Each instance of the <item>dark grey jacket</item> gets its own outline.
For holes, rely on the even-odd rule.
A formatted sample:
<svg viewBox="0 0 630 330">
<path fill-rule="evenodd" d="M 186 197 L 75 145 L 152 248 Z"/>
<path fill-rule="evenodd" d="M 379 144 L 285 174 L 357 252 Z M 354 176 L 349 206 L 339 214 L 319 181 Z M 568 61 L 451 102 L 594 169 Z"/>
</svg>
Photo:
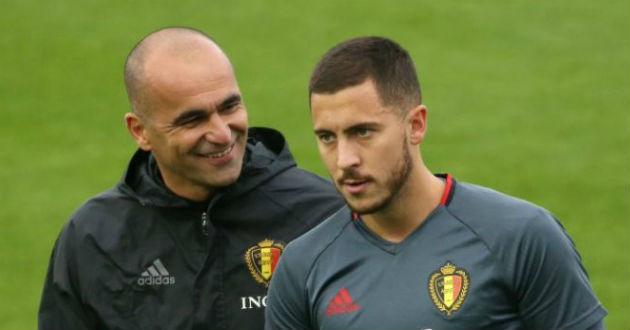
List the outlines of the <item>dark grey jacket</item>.
<svg viewBox="0 0 630 330">
<path fill-rule="evenodd" d="M 329 181 L 297 168 L 282 134 L 271 129 L 251 128 L 243 171 L 237 182 L 215 193 L 209 202 L 200 203 L 181 198 L 169 191 L 162 182 L 155 161 L 150 153 L 139 151 L 134 155 L 121 182 L 113 188 L 89 200 L 77 210 L 66 224 L 56 242 L 50 261 L 39 312 L 39 329 L 262 329 L 268 282 L 284 245 L 342 207 L 343 202 Z"/>
</svg>

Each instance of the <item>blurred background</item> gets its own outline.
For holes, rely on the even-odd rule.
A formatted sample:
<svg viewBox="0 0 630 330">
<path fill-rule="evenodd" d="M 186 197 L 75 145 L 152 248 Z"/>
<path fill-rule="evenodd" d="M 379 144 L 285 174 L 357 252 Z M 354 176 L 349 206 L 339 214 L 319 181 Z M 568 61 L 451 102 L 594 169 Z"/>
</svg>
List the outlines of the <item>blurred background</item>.
<svg viewBox="0 0 630 330">
<path fill-rule="evenodd" d="M 501 0 L 296 1 L 98 0 L 66 1 L 2 0 L 0 4 L 0 117 L 0 329 L 34 329 L 42 285 L 53 243 L 68 217 L 84 200 L 118 182 L 135 147 L 123 124 L 123 115 L 129 108 L 122 80 L 122 66 L 129 51 L 140 38 L 161 26 L 184 25 L 199 28 L 212 35 L 232 58 L 249 113 L 251 124 L 276 127 L 285 134 L 301 167 L 326 175 L 316 149 L 308 108 L 307 83 L 311 69 L 325 51 L 340 41 L 359 35 L 381 35 L 395 39 L 408 49 L 415 60 L 429 112 L 429 133 L 422 147 L 423 157 L 434 172 L 450 172 L 459 180 L 481 184 L 534 202 L 552 211 L 561 220 L 580 251 L 596 292 L 609 312 L 606 322 L 609 329 L 630 328 L 630 207 L 630 86 L 629 1 L 555 0 L 541 1 Z"/>
</svg>

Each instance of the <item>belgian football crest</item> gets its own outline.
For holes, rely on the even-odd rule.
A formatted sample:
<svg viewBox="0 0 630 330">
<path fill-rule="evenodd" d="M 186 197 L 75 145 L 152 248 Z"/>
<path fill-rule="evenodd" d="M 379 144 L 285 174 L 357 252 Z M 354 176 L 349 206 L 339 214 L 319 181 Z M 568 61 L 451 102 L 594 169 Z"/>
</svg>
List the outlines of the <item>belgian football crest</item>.
<svg viewBox="0 0 630 330">
<path fill-rule="evenodd" d="M 252 275 L 256 281 L 268 287 L 271 278 L 284 247 L 282 243 L 267 239 L 266 239 L 249 248 L 245 254 L 245 260 Z"/>
<path fill-rule="evenodd" d="M 458 310 L 465 299 L 467 295 L 469 287 L 469 277 L 466 271 L 448 260 L 440 269 L 431 274 L 428 285 L 429 293 L 434 304 L 439 310 L 449 316 L 454 312 Z"/>
</svg>

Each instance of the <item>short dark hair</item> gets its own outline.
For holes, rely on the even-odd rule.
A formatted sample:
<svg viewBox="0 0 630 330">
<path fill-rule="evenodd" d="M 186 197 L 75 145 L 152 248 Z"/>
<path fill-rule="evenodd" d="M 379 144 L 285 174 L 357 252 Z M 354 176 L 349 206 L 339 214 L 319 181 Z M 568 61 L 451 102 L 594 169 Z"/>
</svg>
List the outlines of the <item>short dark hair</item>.
<svg viewBox="0 0 630 330">
<path fill-rule="evenodd" d="M 350 39 L 335 46 L 322 57 L 312 72 L 309 85 L 309 98 L 313 94 L 331 94 L 348 87 L 359 85 L 368 79 L 372 79 L 375 85 L 383 106 L 395 106 L 406 112 L 415 106 L 421 104 L 421 89 L 413 61 L 407 51 L 397 43 L 385 37 L 369 36 Z"/>
</svg>

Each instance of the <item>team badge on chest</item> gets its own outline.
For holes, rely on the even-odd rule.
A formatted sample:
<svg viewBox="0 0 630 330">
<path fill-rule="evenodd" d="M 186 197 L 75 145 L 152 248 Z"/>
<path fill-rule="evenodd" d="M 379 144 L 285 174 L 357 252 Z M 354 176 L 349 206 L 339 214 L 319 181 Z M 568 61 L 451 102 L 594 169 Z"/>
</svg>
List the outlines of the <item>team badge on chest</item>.
<svg viewBox="0 0 630 330">
<path fill-rule="evenodd" d="M 469 277 L 467 272 L 463 269 L 448 261 L 430 276 L 428 285 L 429 293 L 434 304 L 439 310 L 449 316 L 460 308 L 467 295 L 469 287 Z"/>
<path fill-rule="evenodd" d="M 261 283 L 267 287 L 271 278 L 284 247 L 282 243 L 267 239 L 266 239 L 249 248 L 245 254 L 245 259 L 251 274 L 257 282 Z"/>
</svg>

